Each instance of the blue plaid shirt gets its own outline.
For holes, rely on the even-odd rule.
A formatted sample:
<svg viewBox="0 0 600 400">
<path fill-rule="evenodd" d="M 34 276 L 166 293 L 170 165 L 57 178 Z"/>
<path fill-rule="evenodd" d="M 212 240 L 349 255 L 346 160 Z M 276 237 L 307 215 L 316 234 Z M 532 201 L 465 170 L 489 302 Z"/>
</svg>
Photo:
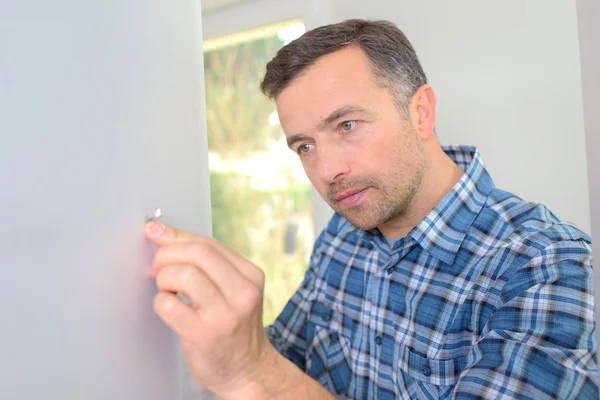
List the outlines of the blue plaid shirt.
<svg viewBox="0 0 600 400">
<path fill-rule="evenodd" d="M 281 353 L 338 397 L 356 399 L 441 399 L 456 398 L 479 399 L 513 398 L 524 399 L 598 399 L 598 388 L 591 250 L 591 238 L 573 226 L 560 221 L 544 206 L 528 202 L 495 187 L 476 149 L 472 147 L 448 147 L 444 150 L 466 173 L 437 206 L 405 238 L 390 242 L 376 230 L 362 232 L 336 213 L 317 240 L 305 278 L 274 324 L 266 328 L 270 340 Z"/>
</svg>

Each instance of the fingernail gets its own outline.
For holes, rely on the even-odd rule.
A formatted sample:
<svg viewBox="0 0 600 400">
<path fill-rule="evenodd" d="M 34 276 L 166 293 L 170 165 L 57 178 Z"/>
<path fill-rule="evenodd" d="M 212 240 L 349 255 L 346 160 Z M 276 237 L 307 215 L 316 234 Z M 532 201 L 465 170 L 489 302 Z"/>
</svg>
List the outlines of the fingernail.
<svg viewBox="0 0 600 400">
<path fill-rule="evenodd" d="M 152 222 L 147 228 L 147 232 L 152 236 L 160 236 L 164 233 L 166 229 L 165 225 L 159 222 Z"/>
</svg>

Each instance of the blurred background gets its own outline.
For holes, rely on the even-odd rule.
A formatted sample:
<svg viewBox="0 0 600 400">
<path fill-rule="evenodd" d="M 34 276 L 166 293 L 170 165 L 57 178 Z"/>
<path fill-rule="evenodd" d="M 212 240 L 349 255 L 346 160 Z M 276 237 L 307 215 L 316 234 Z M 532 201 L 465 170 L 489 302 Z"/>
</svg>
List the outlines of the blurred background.
<svg viewBox="0 0 600 400">
<path fill-rule="evenodd" d="M 311 187 L 298 158 L 287 146 L 284 134 L 280 126 L 274 102 L 266 98 L 259 89 L 266 65 L 280 48 L 305 33 L 305 27 L 299 19 L 207 40 L 203 43 L 206 104 L 206 119 L 208 130 L 210 180 L 213 229 L 213 236 L 265 270 L 266 282 L 264 305 L 264 325 L 272 323 L 302 279 L 307 266 L 314 239 L 311 197 Z"/>
<path fill-rule="evenodd" d="M 264 268 L 267 278 L 264 324 L 271 323 L 297 286 L 306 267 L 312 241 L 328 221 L 331 211 L 308 184 L 296 156 L 285 147 L 274 104 L 262 96 L 258 87 L 266 64 L 280 47 L 309 29 L 350 18 L 387 19 L 397 24 L 414 46 L 429 80 L 437 95 L 437 133 L 442 144 L 467 144 L 477 146 L 497 186 L 528 200 L 545 204 L 562 219 L 574 223 L 589 235 L 600 226 L 600 211 L 593 212 L 600 202 L 600 168 L 592 152 L 599 147 L 598 86 L 598 46 L 594 32 L 599 4 L 594 0 L 567 1 L 525 0 L 492 1 L 466 0 L 453 1 L 423 0 L 418 2 L 380 0 L 202 0 L 202 15 L 210 174 L 214 235 Z"/>
</svg>

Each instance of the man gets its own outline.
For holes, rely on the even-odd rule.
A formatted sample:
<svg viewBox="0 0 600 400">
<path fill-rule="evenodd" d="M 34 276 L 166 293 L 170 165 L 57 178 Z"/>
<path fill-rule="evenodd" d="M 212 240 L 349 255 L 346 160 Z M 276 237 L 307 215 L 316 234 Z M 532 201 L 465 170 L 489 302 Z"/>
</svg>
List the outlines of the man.
<svg viewBox="0 0 600 400">
<path fill-rule="evenodd" d="M 529 203 L 495 187 L 478 151 L 472 147 L 441 147 L 435 135 L 436 99 L 409 41 L 391 23 L 353 20 L 312 30 L 283 48 L 268 65 L 261 89 L 274 100 L 290 148 L 299 155 L 309 179 L 336 212 L 317 240 L 305 279 L 274 324 L 263 331 L 261 319 L 264 278 L 259 268 L 216 241 L 154 223 L 147 226 L 147 236 L 159 246 L 152 270 L 159 289 L 155 302 L 156 313 L 179 334 L 189 368 L 200 383 L 224 399 L 314 399 L 338 397 L 368 399 L 459 398 L 598 399 L 598 387 L 590 238 L 574 227 L 559 220 L 542 205 Z M 192 302 L 187 306 L 173 294 L 183 292 Z"/>
</svg>

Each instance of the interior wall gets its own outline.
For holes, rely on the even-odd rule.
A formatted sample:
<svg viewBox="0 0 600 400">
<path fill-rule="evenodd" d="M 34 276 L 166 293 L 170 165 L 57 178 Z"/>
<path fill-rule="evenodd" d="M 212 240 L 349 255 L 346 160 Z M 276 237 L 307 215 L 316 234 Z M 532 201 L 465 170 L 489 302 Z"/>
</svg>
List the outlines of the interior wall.
<svg viewBox="0 0 600 400">
<path fill-rule="evenodd" d="M 0 265 L 3 287 L 0 293 L 0 399 L 137 400 L 183 399 L 188 384 L 177 337 L 152 311 L 157 286 L 148 274 L 155 248 L 142 235 L 147 216 L 160 206 L 165 222 L 189 230 L 210 235 L 211 222 L 201 45 L 201 23 L 197 1 L 132 0 L 87 2 L 33 0 L 26 2 L 11 0 L 1 2 L 0 25 Z"/>
<path fill-rule="evenodd" d="M 597 238 L 593 245 L 593 254 L 597 255 L 596 259 L 600 260 L 600 220 L 600 112 L 600 60 L 600 26 L 598 22 L 600 18 L 600 3 L 596 0 L 577 0 L 580 47 L 585 120 L 585 125 L 587 144 L 587 154 L 590 194 L 592 234 Z M 600 316 L 600 272 L 600 263 L 596 262 L 595 269 L 596 311 L 598 316 Z M 600 342 L 600 332 L 597 331 L 598 344 Z"/>
</svg>

